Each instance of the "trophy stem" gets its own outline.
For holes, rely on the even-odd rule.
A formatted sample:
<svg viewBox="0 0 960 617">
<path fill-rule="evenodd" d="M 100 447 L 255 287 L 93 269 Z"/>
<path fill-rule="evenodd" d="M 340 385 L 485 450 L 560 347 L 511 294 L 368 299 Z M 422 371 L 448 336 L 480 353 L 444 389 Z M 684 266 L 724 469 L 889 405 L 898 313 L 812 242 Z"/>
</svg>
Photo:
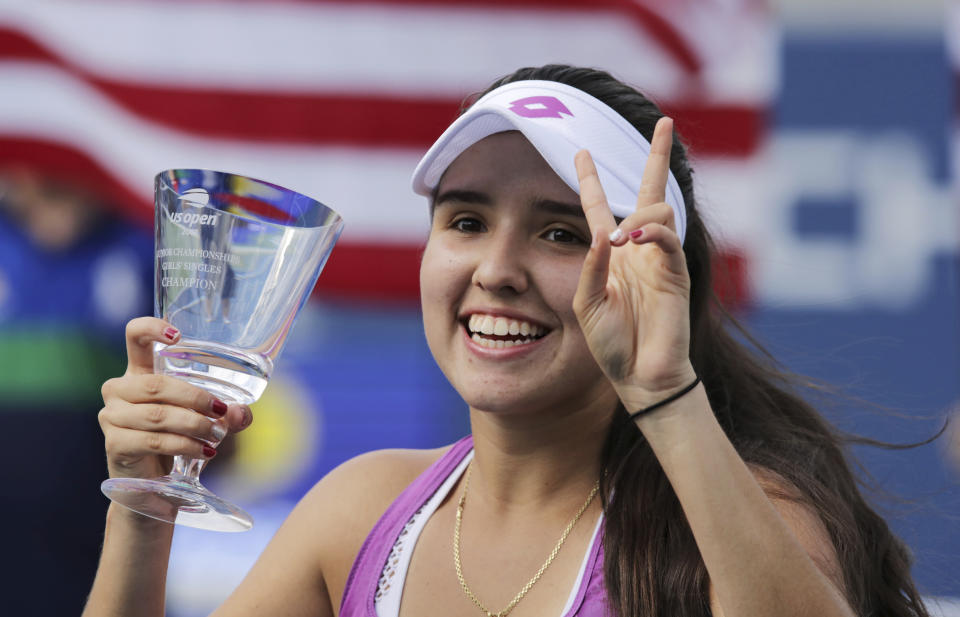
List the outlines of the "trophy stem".
<svg viewBox="0 0 960 617">
<path fill-rule="evenodd" d="M 169 475 L 172 478 L 189 483 L 195 484 L 199 486 L 199 476 L 206 462 L 204 459 L 194 459 L 181 456 L 175 456 L 174 463 Z"/>
</svg>

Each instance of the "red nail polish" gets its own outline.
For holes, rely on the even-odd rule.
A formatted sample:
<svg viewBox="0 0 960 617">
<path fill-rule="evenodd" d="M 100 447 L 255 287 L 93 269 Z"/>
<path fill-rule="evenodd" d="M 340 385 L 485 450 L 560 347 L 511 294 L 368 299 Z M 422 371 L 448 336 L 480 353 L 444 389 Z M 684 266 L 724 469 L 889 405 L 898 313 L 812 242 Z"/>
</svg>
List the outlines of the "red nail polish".
<svg viewBox="0 0 960 617">
<path fill-rule="evenodd" d="M 204 445 L 202 450 L 204 455 L 208 458 L 213 458 L 217 453 L 216 449 L 208 445 Z"/>
<path fill-rule="evenodd" d="M 177 329 L 172 327 L 168 327 L 163 332 L 164 336 L 171 341 L 175 339 L 179 333 Z"/>
<path fill-rule="evenodd" d="M 641 227 L 630 232 L 629 235 L 631 239 L 635 239 L 639 238 L 643 235 L 643 231 Z"/>
<path fill-rule="evenodd" d="M 226 413 L 228 408 L 226 404 L 218 399 L 214 399 L 211 405 L 211 409 L 212 413 L 218 417 L 222 417 Z"/>
</svg>

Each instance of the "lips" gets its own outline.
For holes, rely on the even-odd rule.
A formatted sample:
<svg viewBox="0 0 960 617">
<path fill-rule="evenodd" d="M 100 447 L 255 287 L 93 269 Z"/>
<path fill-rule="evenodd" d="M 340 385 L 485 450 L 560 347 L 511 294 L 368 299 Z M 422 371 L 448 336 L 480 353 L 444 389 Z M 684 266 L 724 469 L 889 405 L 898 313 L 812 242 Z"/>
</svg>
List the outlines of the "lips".
<svg viewBox="0 0 960 617">
<path fill-rule="evenodd" d="M 529 344 L 544 336 L 548 332 L 547 328 L 525 320 L 489 314 L 476 313 L 471 315 L 465 324 L 471 339 L 479 345 L 489 348 L 495 348 L 500 349 Z"/>
</svg>

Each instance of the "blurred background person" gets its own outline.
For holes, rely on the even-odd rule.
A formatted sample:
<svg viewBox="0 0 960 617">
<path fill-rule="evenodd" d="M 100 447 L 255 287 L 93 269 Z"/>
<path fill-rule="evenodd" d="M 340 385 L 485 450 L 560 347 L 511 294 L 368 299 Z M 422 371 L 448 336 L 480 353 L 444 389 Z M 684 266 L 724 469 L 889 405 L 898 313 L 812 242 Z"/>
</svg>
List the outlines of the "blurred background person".
<svg viewBox="0 0 960 617">
<path fill-rule="evenodd" d="M 80 524 L 96 524 L 106 512 L 95 491 L 106 470 L 97 446 L 98 436 L 91 423 L 102 403 L 98 399 L 98 381 L 122 369 L 124 360 L 121 334 L 125 318 L 152 310 L 149 286 L 151 262 L 145 229 L 135 228 L 107 210 L 100 195 L 71 178 L 45 169 L 21 165 L 0 170 L 0 437 L 2 490 L 0 505 L 3 515 L 8 589 L 17 590 L 4 603 L 16 614 L 59 614 L 85 599 L 84 579 L 91 580 L 98 558 L 100 538 L 82 531 Z M 43 587 L 49 580 L 57 580 L 56 594 Z"/>
</svg>

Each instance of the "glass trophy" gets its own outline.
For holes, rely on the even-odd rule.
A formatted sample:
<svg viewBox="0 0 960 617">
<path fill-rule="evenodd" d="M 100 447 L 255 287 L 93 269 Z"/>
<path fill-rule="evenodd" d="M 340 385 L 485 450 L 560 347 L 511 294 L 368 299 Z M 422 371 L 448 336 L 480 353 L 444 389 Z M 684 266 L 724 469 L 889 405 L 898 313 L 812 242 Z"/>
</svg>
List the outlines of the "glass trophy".
<svg viewBox="0 0 960 617">
<path fill-rule="evenodd" d="M 208 170 L 181 169 L 164 171 L 155 177 L 155 315 L 178 327 L 182 337 L 174 345 L 154 344 L 154 372 L 174 376 L 204 389 L 225 402 L 251 404 L 262 395 L 297 314 L 306 301 L 341 232 L 343 221 L 336 212 L 314 199 L 270 183 L 244 176 Z M 111 500 L 150 517 L 178 524 L 219 531 L 243 531 L 252 527 L 252 519 L 245 511 L 210 492 L 198 480 L 205 461 L 177 456 L 168 475 L 155 479 L 116 478 L 103 481 L 102 490 Z"/>
</svg>

